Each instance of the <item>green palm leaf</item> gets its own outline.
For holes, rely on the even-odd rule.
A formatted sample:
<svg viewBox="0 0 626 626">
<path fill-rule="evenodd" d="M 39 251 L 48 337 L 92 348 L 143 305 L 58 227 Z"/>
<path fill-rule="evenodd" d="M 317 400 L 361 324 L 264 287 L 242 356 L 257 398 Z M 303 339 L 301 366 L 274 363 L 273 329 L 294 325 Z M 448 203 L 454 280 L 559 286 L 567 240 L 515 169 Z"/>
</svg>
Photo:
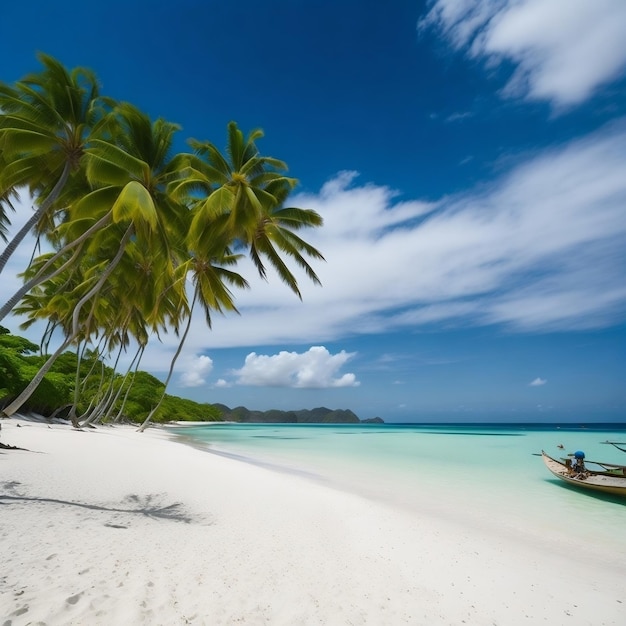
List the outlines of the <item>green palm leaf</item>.
<svg viewBox="0 0 626 626">
<path fill-rule="evenodd" d="M 146 162 L 132 156 L 120 147 L 101 140 L 96 139 L 91 142 L 92 146 L 87 153 L 87 176 L 91 183 L 119 185 L 128 182 L 129 176 L 142 181 L 148 180 L 150 176 L 150 168 Z"/>
<path fill-rule="evenodd" d="M 125 222 L 143 223 L 148 225 L 152 230 L 156 227 L 158 220 L 156 209 L 153 199 L 147 189 L 142 185 L 135 181 L 131 181 L 124 187 L 112 206 L 113 220 L 118 223 Z"/>
</svg>

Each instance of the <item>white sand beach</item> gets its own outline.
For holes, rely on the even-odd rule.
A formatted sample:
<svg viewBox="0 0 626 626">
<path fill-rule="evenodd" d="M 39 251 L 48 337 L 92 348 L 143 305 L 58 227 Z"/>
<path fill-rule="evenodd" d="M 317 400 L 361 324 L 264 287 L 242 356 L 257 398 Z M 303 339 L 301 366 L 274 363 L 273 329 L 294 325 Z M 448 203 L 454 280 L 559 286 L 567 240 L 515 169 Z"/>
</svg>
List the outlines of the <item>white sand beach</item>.
<svg viewBox="0 0 626 626">
<path fill-rule="evenodd" d="M 510 626 L 518 624 L 583 625 L 622 625 L 626 623 L 626 567 L 593 558 L 593 553 L 571 545 L 571 551 L 553 550 L 541 540 L 520 544 L 511 537 L 476 528 L 441 520 L 420 511 L 408 511 L 340 491 L 298 475 L 278 473 L 181 444 L 156 427 L 140 434 L 130 427 L 106 427 L 78 432 L 65 425 L 3 419 L 0 442 L 29 450 L 0 450 L 0 625 L 223 625 L 328 625 L 465 624 Z"/>
</svg>

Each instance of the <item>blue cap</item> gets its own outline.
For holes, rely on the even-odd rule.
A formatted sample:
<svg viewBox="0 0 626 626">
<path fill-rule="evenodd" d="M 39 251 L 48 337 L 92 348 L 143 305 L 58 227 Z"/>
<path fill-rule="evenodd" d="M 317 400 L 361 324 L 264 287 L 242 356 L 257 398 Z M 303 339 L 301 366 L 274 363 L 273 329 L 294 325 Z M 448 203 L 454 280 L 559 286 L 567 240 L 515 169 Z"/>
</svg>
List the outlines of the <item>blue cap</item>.
<svg viewBox="0 0 626 626">
<path fill-rule="evenodd" d="M 584 459 L 585 457 L 585 456 L 584 452 L 579 450 L 574 453 L 574 457 L 578 459 Z"/>
</svg>

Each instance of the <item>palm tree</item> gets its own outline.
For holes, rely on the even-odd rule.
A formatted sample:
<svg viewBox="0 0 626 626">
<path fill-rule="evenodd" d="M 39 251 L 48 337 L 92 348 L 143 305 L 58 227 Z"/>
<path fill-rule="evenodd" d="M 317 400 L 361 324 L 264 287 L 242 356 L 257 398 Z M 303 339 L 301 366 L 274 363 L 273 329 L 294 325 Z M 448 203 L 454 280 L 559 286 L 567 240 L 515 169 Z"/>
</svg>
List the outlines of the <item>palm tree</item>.
<svg viewBox="0 0 626 626">
<path fill-rule="evenodd" d="M 101 130 L 108 138 L 92 137 L 89 149 L 85 151 L 86 177 L 95 190 L 68 208 L 67 238 L 71 240 L 75 231 L 79 233 L 84 224 L 100 220 L 110 214 L 110 220 L 87 240 L 80 264 L 84 268 L 84 279 L 71 294 L 59 294 L 50 301 L 50 307 L 56 302 L 64 306 L 62 315 L 66 338 L 61 347 L 51 356 L 28 386 L 3 412 L 8 415 L 14 413 L 32 393 L 59 354 L 78 339 L 89 337 L 98 326 L 97 308 L 105 305 L 104 289 L 114 289 L 116 283 L 136 265 L 131 262 L 135 249 L 147 250 L 148 266 L 139 265 L 139 269 L 148 272 L 150 278 L 139 292 L 144 299 L 142 313 L 149 324 L 162 324 L 156 307 L 157 295 L 174 289 L 175 281 L 174 264 L 186 261 L 182 249 L 170 244 L 182 240 L 180 213 L 181 207 L 172 201 L 167 193 L 167 182 L 177 174 L 176 165 L 170 162 L 169 153 L 177 126 L 161 120 L 152 123 L 148 117 L 131 105 L 121 104 L 102 123 Z M 91 308 L 84 311 L 85 305 L 91 301 Z M 149 291 L 154 297 L 144 297 Z"/>
<path fill-rule="evenodd" d="M 187 195 L 187 203 L 193 207 L 193 215 L 187 237 L 187 245 L 194 254 L 207 248 L 216 234 L 227 239 L 235 248 L 246 248 L 260 275 L 266 277 L 264 258 L 273 266 L 281 279 L 301 298 L 297 280 L 282 259 L 280 253 L 289 255 L 313 282 L 319 284 L 319 278 L 301 253 L 315 259 L 324 260 L 321 253 L 292 232 L 303 228 L 320 227 L 323 222 L 321 216 L 312 210 L 282 207 L 288 196 L 297 183 L 296 179 L 285 176 L 286 164 L 280 160 L 260 155 L 255 141 L 263 136 L 262 130 L 253 130 L 246 139 L 235 123 L 228 124 L 227 160 L 211 142 L 189 141 L 196 153 L 187 156 L 188 168 L 184 179 L 173 184 L 172 192 L 176 198 Z M 198 200 L 197 194 L 204 194 Z"/>
<path fill-rule="evenodd" d="M 118 104 L 100 97 L 94 74 L 81 68 L 68 72 L 58 61 L 41 54 L 44 70 L 21 80 L 13 87 L 0 84 L 0 238 L 9 222 L 5 206 L 16 189 L 24 187 L 36 198 L 37 210 L 0 257 L 0 270 L 27 233 L 34 229 L 52 243 L 54 251 L 31 260 L 23 286 L 0 310 L 0 317 L 14 309 L 49 321 L 46 344 L 55 328 L 65 334 L 61 347 L 51 355 L 28 386 L 3 412 L 11 416 L 31 394 L 59 354 L 72 344 L 90 345 L 96 336 L 103 336 L 109 352 L 118 347 L 123 350 L 132 337 L 139 345 L 141 354 L 150 335 L 185 326 L 165 384 L 165 390 L 190 328 L 194 306 L 201 304 L 210 328 L 212 312 L 236 311 L 230 287 L 247 288 L 246 280 L 231 269 L 246 250 L 262 277 L 266 278 L 266 262 L 300 298 L 299 286 L 284 257 L 296 263 L 313 282 L 320 283 L 307 259 L 323 259 L 322 254 L 295 233 L 300 229 L 322 225 L 321 216 L 310 210 L 283 207 L 297 181 L 287 176 L 284 162 L 260 155 L 255 142 L 264 135 L 257 129 L 245 137 L 234 122 L 228 125 L 227 157 L 209 142 L 191 142 L 196 154 L 170 156 L 176 126 L 161 119 L 153 120 L 128 103 Z M 108 396 L 88 419 L 96 420 L 110 411 L 118 398 L 111 386 Z M 163 400 L 165 392 L 144 423 L 143 430 Z M 190 276 L 194 291 L 188 296 L 185 284 Z"/>
<path fill-rule="evenodd" d="M 221 312 L 232 311 L 237 312 L 234 302 L 233 295 L 227 284 L 242 288 L 248 288 L 248 283 L 240 275 L 235 272 L 229 270 L 224 266 L 235 265 L 238 260 L 238 255 L 230 255 L 228 250 L 218 245 L 216 253 L 220 256 L 215 258 L 195 256 L 177 270 L 182 276 L 191 273 L 194 286 L 191 305 L 186 313 L 187 322 L 182 337 L 172 358 L 162 394 L 158 402 L 149 413 L 140 427 L 138 432 L 143 432 L 160 407 L 165 397 L 167 388 L 173 374 L 176 362 L 182 350 L 190 328 L 195 305 L 200 302 L 204 310 L 207 325 L 211 328 L 211 311 Z"/>
<path fill-rule="evenodd" d="M 285 177 L 275 169 L 286 169 L 285 164 L 275 159 L 259 156 L 254 141 L 262 135 L 261 131 L 253 131 L 246 141 L 235 123 L 229 125 L 229 163 L 212 144 L 192 142 L 197 151 L 207 161 L 188 154 L 184 179 L 172 181 L 171 187 L 173 196 L 193 208 L 189 214 L 190 224 L 186 241 L 191 257 L 184 270 L 190 272 L 195 287 L 184 333 L 171 362 L 162 397 L 146 418 L 139 430 L 145 429 L 161 404 L 189 330 L 194 307 L 199 301 L 204 309 L 207 324 L 211 328 L 211 312 L 237 311 L 232 295 L 225 283 L 242 288 L 249 286 L 240 275 L 226 270 L 224 266 L 236 264 L 240 257 L 230 252 L 231 245 L 247 246 L 258 270 L 264 278 L 266 273 L 261 257 L 266 257 L 284 282 L 301 298 L 300 292 L 295 278 L 280 256 L 280 252 L 286 253 L 301 267 L 314 282 L 319 283 L 318 277 L 303 256 L 302 251 L 313 258 L 324 259 L 319 252 L 292 232 L 301 228 L 321 226 L 322 218 L 314 211 L 292 208 L 278 208 L 295 184 L 295 180 Z M 198 197 L 200 191 L 205 193 L 205 197 Z"/>
<path fill-rule="evenodd" d="M 49 211 L 54 211 L 55 205 L 71 176 L 78 172 L 90 135 L 102 117 L 104 101 L 100 100 L 98 84 L 95 76 L 89 69 L 79 68 L 69 71 L 59 62 L 48 55 L 40 54 L 38 58 L 44 67 L 43 71 L 25 77 L 13 87 L 0 83 L 0 149 L 4 163 L 0 173 L 0 197 L 4 198 L 9 193 L 21 187 L 27 188 L 36 198 L 37 208 L 31 217 L 9 243 L 0 256 L 0 273 L 25 236 L 36 226 L 43 223 Z"/>
</svg>

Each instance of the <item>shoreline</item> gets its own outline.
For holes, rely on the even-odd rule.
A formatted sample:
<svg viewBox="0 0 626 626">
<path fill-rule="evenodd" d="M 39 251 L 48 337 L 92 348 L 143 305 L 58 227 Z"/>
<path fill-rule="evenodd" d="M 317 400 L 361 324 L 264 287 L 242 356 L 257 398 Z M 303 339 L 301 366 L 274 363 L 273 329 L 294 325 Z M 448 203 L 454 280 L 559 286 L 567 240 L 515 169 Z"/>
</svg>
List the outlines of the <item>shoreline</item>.
<svg viewBox="0 0 626 626">
<path fill-rule="evenodd" d="M 539 548 L 541 541 L 521 543 L 476 527 L 469 527 L 369 499 L 293 473 L 283 473 L 197 448 L 158 427 L 138 434 L 133 426 L 115 426 L 75 432 L 70 426 L 13 419 L 2 421 L 1 442 L 30 450 L 0 450 L 2 524 L 0 530 L 0 617 L 15 626 L 41 621 L 50 624 L 233 624 L 390 624 L 509 624 L 523 621 L 573 625 L 622 624 L 626 619 L 623 574 L 573 549 L 570 555 Z"/>
</svg>

